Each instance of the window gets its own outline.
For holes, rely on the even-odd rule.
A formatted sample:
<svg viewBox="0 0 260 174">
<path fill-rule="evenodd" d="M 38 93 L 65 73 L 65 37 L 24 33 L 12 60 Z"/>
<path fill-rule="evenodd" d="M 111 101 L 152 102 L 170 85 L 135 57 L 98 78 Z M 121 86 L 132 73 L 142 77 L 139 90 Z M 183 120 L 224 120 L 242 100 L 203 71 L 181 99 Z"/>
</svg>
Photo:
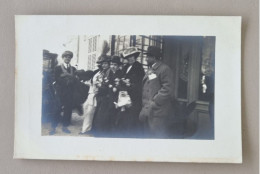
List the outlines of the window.
<svg viewBox="0 0 260 174">
<path fill-rule="evenodd" d="M 91 61 L 92 63 L 91 59 L 91 55 L 88 55 L 87 67 L 89 67 L 86 69 L 91 70 Z"/>
<path fill-rule="evenodd" d="M 141 52 L 140 57 L 139 55 L 138 61 L 139 61 L 146 66 L 147 66 L 147 63 L 145 59 L 146 57 L 147 56 L 142 53 L 148 52 L 147 51 L 149 46 L 156 46 L 162 49 L 163 45 L 162 47 L 163 41 L 162 36 L 155 36 L 149 35 L 151 36 L 141 35 L 137 35 L 136 38 L 136 45 L 134 46 L 138 47 Z"/>
<path fill-rule="evenodd" d="M 88 54 L 87 69 L 90 70 L 94 70 L 96 67 L 96 56 L 97 52 L 96 54 L 97 48 L 98 36 L 90 36 L 92 37 L 88 39 L 88 52 L 87 56 Z"/>
<path fill-rule="evenodd" d="M 115 55 L 120 55 L 123 51 L 125 49 L 129 47 L 130 47 L 130 43 L 131 39 L 130 35 L 125 35 L 121 36 L 123 35 L 118 35 L 117 37 L 116 35 L 115 42 Z"/>
<path fill-rule="evenodd" d="M 91 69 L 94 70 L 96 65 L 96 54 L 93 54 L 92 57 L 92 65 Z"/>
<path fill-rule="evenodd" d="M 162 37 L 160 36 L 155 36 L 149 35 L 151 36 L 141 35 L 119 35 L 115 36 L 115 52 L 114 50 L 115 55 L 120 55 L 123 51 L 125 49 L 131 46 L 134 46 L 138 48 L 141 52 L 140 56 L 136 60 L 143 64 L 144 64 L 145 67 L 144 68 L 146 69 L 147 62 L 145 60 L 145 55 L 142 53 L 146 52 L 149 46 L 156 46 L 161 48 L 162 50 L 162 43 L 163 45 Z"/>
<path fill-rule="evenodd" d="M 88 53 L 91 53 L 92 51 L 92 38 L 89 39 L 88 49 Z"/>
<path fill-rule="evenodd" d="M 97 37 L 96 35 L 93 39 L 93 52 L 94 52 L 98 49 L 96 48 L 97 46 Z"/>
<path fill-rule="evenodd" d="M 200 80 L 199 95 L 199 100 L 204 101 L 208 101 L 214 92 L 214 81 L 215 77 L 214 73 L 215 63 L 215 37 L 209 36 L 205 37 L 203 37 L 202 46 L 201 66 L 200 69 L 201 70 L 200 75 Z"/>
</svg>

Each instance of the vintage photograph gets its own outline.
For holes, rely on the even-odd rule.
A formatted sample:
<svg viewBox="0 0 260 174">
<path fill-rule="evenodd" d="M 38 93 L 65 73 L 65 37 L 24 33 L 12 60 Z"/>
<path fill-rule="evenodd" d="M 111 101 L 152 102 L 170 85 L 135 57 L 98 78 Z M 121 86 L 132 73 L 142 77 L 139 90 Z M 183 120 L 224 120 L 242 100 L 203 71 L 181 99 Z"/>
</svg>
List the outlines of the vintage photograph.
<svg viewBox="0 0 260 174">
<path fill-rule="evenodd" d="M 84 35 L 72 35 L 65 37 L 51 49 L 43 48 L 42 111 L 42 136 L 76 136 L 117 138 L 154 138 L 177 139 L 203 139 L 214 140 L 214 104 L 215 62 L 215 36 L 189 36 L 167 35 Z"/>
<path fill-rule="evenodd" d="M 24 16 L 17 15 L 15 23 L 16 54 L 15 105 L 15 125 L 14 158 L 33 159 L 123 161 L 184 162 L 242 163 L 241 104 L 241 17 L 195 16 L 79 16 L 55 16 L 50 15 Z"/>
</svg>

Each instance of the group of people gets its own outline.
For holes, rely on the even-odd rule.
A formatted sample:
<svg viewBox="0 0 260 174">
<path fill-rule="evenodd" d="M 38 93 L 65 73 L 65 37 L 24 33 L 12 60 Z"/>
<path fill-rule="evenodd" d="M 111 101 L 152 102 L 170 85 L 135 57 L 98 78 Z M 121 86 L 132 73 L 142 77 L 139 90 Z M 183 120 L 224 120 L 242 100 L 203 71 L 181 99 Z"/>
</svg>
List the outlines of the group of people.
<svg viewBox="0 0 260 174">
<path fill-rule="evenodd" d="M 148 66 L 146 73 L 142 64 L 137 61 L 140 51 L 136 47 L 131 47 L 125 50 L 121 56 L 111 56 L 107 55 L 108 49 L 105 49 L 97 61 L 98 69 L 90 72 L 90 78 L 84 81 L 85 85 L 89 86 L 88 95 L 86 100 L 83 104 L 83 115 L 84 119 L 80 134 L 85 134 L 104 137 L 106 136 L 113 137 L 147 137 L 164 138 L 168 136 L 167 133 L 168 124 L 167 119 L 172 113 L 172 105 L 171 104 L 173 91 L 173 74 L 170 68 L 161 61 L 161 55 L 160 48 L 153 46 L 149 46 L 146 55 L 146 59 Z M 62 118 L 62 131 L 66 133 L 70 133 L 68 127 L 70 123 L 73 107 L 73 90 L 75 90 L 74 79 L 76 68 L 70 65 L 70 62 L 73 57 L 73 53 L 69 51 L 65 51 L 62 55 L 63 63 L 55 68 L 55 80 L 58 87 L 59 85 L 59 97 L 61 102 Z M 50 134 L 55 134 L 55 129 L 56 123 L 51 129 Z"/>
</svg>

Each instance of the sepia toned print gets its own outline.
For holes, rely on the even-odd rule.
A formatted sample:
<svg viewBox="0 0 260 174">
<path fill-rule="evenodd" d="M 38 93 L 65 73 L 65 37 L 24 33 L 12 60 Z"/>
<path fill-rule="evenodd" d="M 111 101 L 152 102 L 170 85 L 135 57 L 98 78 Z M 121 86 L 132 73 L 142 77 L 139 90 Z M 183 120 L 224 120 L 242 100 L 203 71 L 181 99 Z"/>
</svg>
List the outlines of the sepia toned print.
<svg viewBox="0 0 260 174">
<path fill-rule="evenodd" d="M 61 49 L 65 50 L 61 55 L 43 49 L 43 64 L 42 135 L 99 137 L 122 138 L 154 138 L 187 139 L 214 139 L 214 87 L 215 55 L 215 36 L 170 36 L 148 35 L 79 35 L 75 36 L 68 36 L 66 42 L 60 44 Z"/>
</svg>

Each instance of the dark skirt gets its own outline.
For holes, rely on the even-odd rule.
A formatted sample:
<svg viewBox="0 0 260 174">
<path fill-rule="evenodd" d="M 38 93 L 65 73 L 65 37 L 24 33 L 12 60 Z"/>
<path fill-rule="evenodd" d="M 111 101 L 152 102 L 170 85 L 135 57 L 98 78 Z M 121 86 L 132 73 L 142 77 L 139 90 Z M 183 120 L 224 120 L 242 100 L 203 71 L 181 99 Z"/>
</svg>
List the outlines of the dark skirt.
<svg viewBox="0 0 260 174">
<path fill-rule="evenodd" d="M 117 136 L 121 137 L 122 138 L 138 138 L 143 136 L 143 128 L 142 124 L 139 120 L 139 114 L 141 109 L 140 106 L 133 106 L 129 108 L 128 109 L 127 107 L 125 111 L 120 111 L 117 113 L 116 124 L 116 130 Z"/>
<path fill-rule="evenodd" d="M 103 95 L 105 96 L 97 96 L 97 105 L 96 110 L 94 115 L 93 124 L 93 130 L 95 135 L 104 137 L 106 136 L 110 136 L 111 128 L 111 119 L 112 121 L 111 114 L 111 104 L 110 99 L 108 95 Z"/>
</svg>

